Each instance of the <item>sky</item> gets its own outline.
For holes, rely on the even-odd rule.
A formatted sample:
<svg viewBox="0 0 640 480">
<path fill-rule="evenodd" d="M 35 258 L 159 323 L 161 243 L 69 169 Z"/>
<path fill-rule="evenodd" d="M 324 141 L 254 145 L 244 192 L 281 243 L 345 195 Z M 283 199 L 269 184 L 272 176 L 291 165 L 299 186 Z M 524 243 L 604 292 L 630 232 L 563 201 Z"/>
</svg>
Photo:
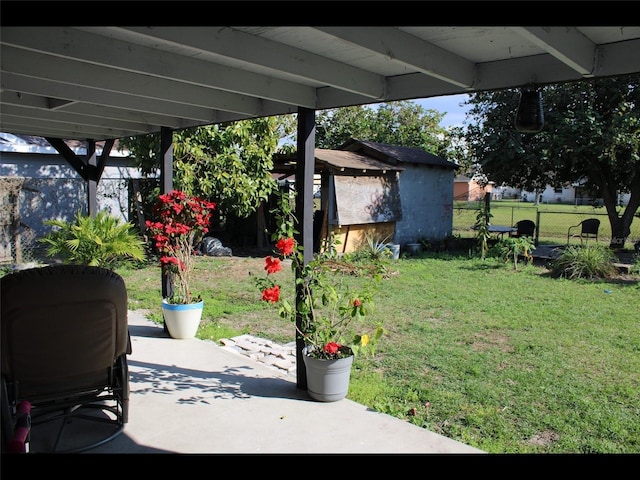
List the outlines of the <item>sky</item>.
<svg viewBox="0 0 640 480">
<path fill-rule="evenodd" d="M 417 100 L 413 100 L 424 108 L 438 111 L 446 114 L 440 124 L 443 127 L 461 126 L 466 117 L 466 113 L 471 107 L 465 104 L 464 108 L 461 104 L 467 100 L 469 96 L 466 94 L 459 94 L 457 95 L 450 95 Z"/>
</svg>

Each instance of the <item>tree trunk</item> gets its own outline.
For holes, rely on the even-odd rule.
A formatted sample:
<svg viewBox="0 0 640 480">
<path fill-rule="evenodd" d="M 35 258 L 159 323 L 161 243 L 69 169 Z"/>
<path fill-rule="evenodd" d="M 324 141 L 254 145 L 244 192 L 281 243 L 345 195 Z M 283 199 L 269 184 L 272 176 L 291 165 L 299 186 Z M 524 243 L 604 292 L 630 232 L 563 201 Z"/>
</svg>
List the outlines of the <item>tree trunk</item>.
<svg viewBox="0 0 640 480">
<path fill-rule="evenodd" d="M 623 210 L 621 215 L 618 214 L 617 207 L 617 195 L 613 195 L 613 192 L 608 192 L 603 189 L 603 198 L 607 212 L 612 232 L 610 244 L 610 249 L 624 249 L 626 241 L 631 233 L 630 227 L 633 220 L 634 216 L 640 205 L 640 175 L 635 175 L 631 183 L 631 192 L 628 204 Z"/>
<path fill-rule="evenodd" d="M 635 208 L 630 202 L 624 210 L 622 215 L 620 217 L 615 209 L 615 205 L 610 209 L 607 204 L 607 210 L 611 228 L 612 236 L 611 234 L 610 249 L 624 249 L 626 241 L 631 233 L 630 227 L 634 217 L 634 214 L 637 210 L 637 205 Z"/>
<path fill-rule="evenodd" d="M 612 234 L 610 244 L 610 249 L 623 249 L 626 241 L 630 233 L 630 229 L 629 226 L 625 225 L 622 219 L 618 217 L 614 222 L 611 222 L 611 228 Z"/>
</svg>

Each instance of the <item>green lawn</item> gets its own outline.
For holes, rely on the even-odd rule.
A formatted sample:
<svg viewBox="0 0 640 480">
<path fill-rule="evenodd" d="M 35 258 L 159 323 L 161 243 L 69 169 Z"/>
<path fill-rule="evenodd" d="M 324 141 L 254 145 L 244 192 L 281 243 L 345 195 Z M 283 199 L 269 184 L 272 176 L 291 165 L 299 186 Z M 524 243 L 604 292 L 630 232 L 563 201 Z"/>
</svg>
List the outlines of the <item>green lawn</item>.
<svg viewBox="0 0 640 480">
<path fill-rule="evenodd" d="M 374 359 L 356 358 L 348 398 L 396 417 L 492 453 L 640 453 L 640 276 L 612 281 L 561 280 L 550 278 L 543 267 L 522 266 L 517 270 L 492 258 L 485 259 L 428 254 L 389 262 L 390 275 L 383 282 L 373 315 L 384 322 L 387 332 Z M 275 309 L 260 301 L 260 295 L 248 272 L 262 274 L 263 258 L 203 257 L 198 259 L 196 290 L 202 293 L 205 301 L 204 321 L 197 336 L 215 340 L 247 332 L 283 343 L 294 340 L 294 326 L 280 319 Z M 129 292 L 131 309 L 144 309 L 152 319 L 160 321 L 160 273 L 156 266 L 138 270 L 122 270 Z"/>
</svg>

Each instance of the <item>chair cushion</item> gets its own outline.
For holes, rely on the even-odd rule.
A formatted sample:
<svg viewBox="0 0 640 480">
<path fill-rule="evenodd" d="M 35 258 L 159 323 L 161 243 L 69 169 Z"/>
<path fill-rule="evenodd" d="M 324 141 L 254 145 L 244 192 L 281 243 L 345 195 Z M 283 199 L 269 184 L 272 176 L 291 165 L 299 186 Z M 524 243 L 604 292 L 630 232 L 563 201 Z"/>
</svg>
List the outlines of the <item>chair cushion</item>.
<svg viewBox="0 0 640 480">
<path fill-rule="evenodd" d="M 122 277 L 107 269 L 77 265 L 57 265 L 14 272 L 1 278 L 1 294 L 2 374 L 19 389 L 18 396 L 32 400 L 53 390 L 58 395 L 110 384 L 110 370 L 117 358 L 127 351 L 128 342 L 127 301 L 126 288 Z"/>
</svg>

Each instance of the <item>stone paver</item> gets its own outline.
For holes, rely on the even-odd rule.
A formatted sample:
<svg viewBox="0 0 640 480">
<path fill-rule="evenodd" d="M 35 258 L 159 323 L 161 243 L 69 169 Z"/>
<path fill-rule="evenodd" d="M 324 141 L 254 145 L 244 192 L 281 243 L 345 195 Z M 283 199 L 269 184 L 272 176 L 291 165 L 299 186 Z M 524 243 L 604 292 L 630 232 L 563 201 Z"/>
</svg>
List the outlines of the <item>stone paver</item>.
<svg viewBox="0 0 640 480">
<path fill-rule="evenodd" d="M 220 339 L 221 348 L 243 355 L 267 366 L 283 374 L 295 374 L 296 370 L 296 346 L 294 341 L 283 345 L 278 344 L 269 340 L 246 334 L 235 337 Z"/>
</svg>

